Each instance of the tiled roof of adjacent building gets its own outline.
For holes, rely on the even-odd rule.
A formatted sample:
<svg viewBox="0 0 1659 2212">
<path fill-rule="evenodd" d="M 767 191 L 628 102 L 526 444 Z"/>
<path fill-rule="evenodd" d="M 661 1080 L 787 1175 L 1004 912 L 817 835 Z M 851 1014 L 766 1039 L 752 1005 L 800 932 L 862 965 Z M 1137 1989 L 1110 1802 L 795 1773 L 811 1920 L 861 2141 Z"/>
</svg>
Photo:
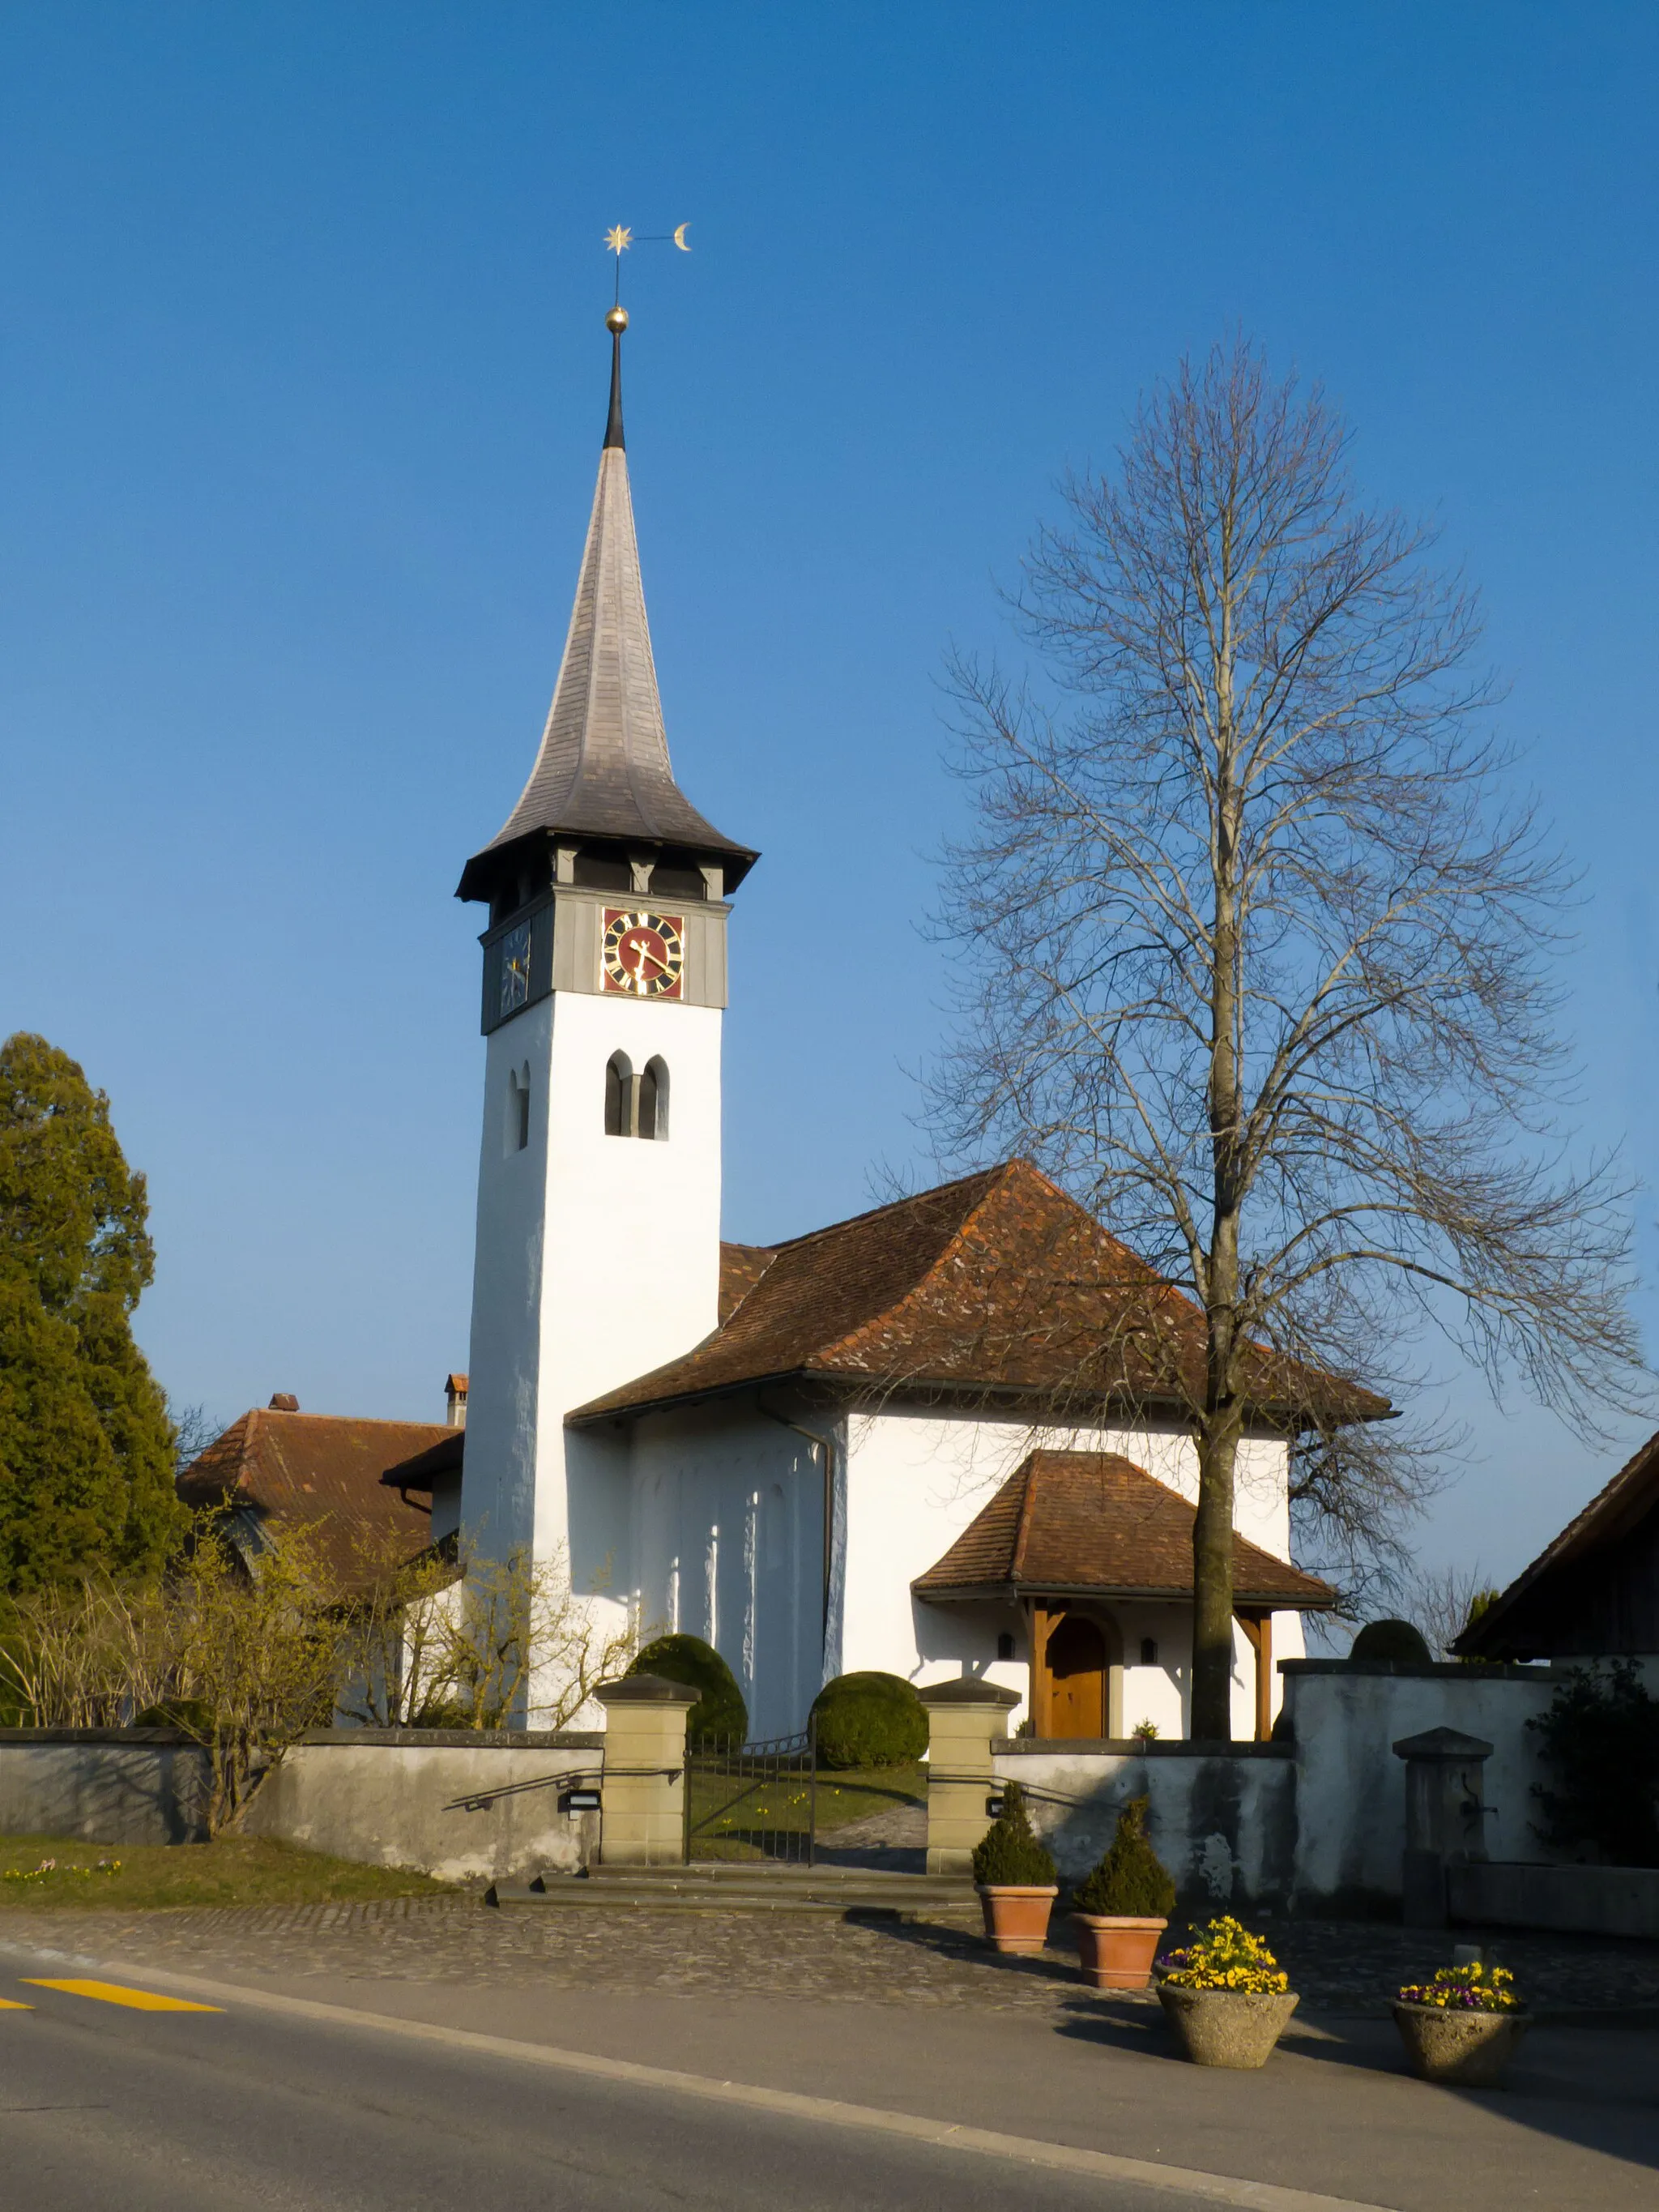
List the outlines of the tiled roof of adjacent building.
<svg viewBox="0 0 1659 2212">
<path fill-rule="evenodd" d="M 650 846 L 668 845 L 725 860 L 727 889 L 738 883 L 757 855 L 717 831 L 681 793 L 672 769 L 646 611 L 620 415 L 619 333 L 613 340 L 612 406 L 566 644 L 541 744 L 527 784 L 498 836 L 466 863 L 457 894 L 465 900 L 489 896 L 496 855 L 529 838 L 556 831 Z"/>
<path fill-rule="evenodd" d="M 916 1596 L 939 1602 L 1023 1595 L 1189 1598 L 1193 1585 L 1193 1504 L 1121 1455 L 1039 1449 L 1030 1455 L 939 1560 L 911 1584 Z M 1235 1600 L 1240 1605 L 1291 1610 L 1329 1609 L 1336 1601 L 1336 1591 L 1235 1533 L 1232 1540 Z"/>
<path fill-rule="evenodd" d="M 1638 1637 L 1620 1637 L 1616 1619 L 1608 1623 L 1613 1635 L 1577 1651 L 1559 1632 L 1582 1625 L 1587 1578 L 1630 1564 L 1629 1553 L 1641 1553 L 1638 1531 L 1659 1510 L 1659 1437 L 1650 1437 L 1613 1478 L 1453 1643 L 1450 1648 L 1459 1657 L 1501 1659 L 1555 1656 L 1565 1642 L 1568 1656 L 1601 1656 L 1606 1650 L 1646 1651 L 1654 1649 L 1651 1629 Z M 1659 1613 L 1659 1605 L 1650 1596 L 1644 1611 Z"/>
<path fill-rule="evenodd" d="M 687 1354 L 581 1407 L 568 1418 L 577 1424 L 682 1403 L 770 1381 L 817 1379 L 871 1388 L 990 1394 L 1079 1411 L 1107 1402 L 1188 1403 L 1203 1389 L 1204 1328 L 1200 1310 L 1030 1164 L 1018 1159 L 774 1247 L 726 1247 L 719 1328 Z M 1386 1401 L 1264 1349 L 1252 1349 L 1246 1359 L 1250 1417 L 1292 1427 L 1315 1420 L 1379 1419 L 1389 1411 Z"/>
<path fill-rule="evenodd" d="M 407 1544 L 410 1558 L 429 1543 L 429 1512 L 401 1492 L 392 1479 L 403 1463 L 462 1433 L 441 1425 L 347 1418 L 258 1408 L 244 1414 L 180 1473 L 176 1488 L 183 1502 L 196 1509 L 224 1504 L 250 1509 L 259 1517 L 294 1524 L 323 1523 L 323 1546 L 335 1570 L 349 1582 L 365 1546 Z"/>
</svg>

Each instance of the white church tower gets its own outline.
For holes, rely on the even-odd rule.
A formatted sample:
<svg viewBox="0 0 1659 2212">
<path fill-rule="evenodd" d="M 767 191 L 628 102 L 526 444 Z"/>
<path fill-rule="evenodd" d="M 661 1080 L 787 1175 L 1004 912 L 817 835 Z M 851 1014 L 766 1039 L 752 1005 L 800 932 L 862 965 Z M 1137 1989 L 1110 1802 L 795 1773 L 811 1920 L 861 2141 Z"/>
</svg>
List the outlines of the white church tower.
<svg viewBox="0 0 1659 2212">
<path fill-rule="evenodd" d="M 606 319 L 613 337 L 610 411 L 569 630 L 541 746 L 525 790 L 497 838 L 465 864 L 457 896 L 485 902 L 482 1024 L 487 1041 L 461 1522 L 470 1542 L 492 1558 L 528 1544 L 540 1561 L 566 1552 L 576 1590 L 629 1596 L 628 1475 L 619 1447 L 563 1426 L 571 1408 L 687 1351 L 717 1326 L 721 1165 L 720 1056 L 729 896 L 757 855 L 720 836 L 677 787 L 670 763 L 646 616 L 623 441 L 619 349 L 629 317 L 618 306 Z"/>
</svg>

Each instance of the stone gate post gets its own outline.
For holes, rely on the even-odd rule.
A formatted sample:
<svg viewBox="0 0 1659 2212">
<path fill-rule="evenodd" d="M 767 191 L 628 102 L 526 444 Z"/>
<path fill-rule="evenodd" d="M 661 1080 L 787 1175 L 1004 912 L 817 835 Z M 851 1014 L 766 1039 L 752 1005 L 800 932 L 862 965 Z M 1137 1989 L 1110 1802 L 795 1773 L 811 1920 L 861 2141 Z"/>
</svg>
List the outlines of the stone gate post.
<svg viewBox="0 0 1659 2212">
<path fill-rule="evenodd" d="M 961 1875 L 971 1873 L 971 1854 L 992 1823 L 986 1800 L 994 1787 L 991 1739 L 1005 1733 L 1008 1714 L 1020 1701 L 1017 1692 L 981 1680 L 963 1679 L 924 1686 L 918 1693 L 929 1718 L 928 1815 L 927 1870 L 929 1875 Z"/>
<path fill-rule="evenodd" d="M 1487 1859 L 1483 1796 L 1483 1765 L 1493 1745 L 1443 1725 L 1393 1743 L 1394 1753 L 1406 1762 L 1406 1838 L 1402 1869 L 1402 1921 L 1408 1927 L 1443 1928 L 1448 1923 L 1446 1866 Z"/>
<path fill-rule="evenodd" d="M 689 1711 L 702 1694 L 693 1687 L 643 1674 L 601 1686 L 594 1693 L 606 1717 L 601 1788 L 600 1863 L 607 1867 L 674 1865 L 684 1863 L 685 1739 Z"/>
</svg>

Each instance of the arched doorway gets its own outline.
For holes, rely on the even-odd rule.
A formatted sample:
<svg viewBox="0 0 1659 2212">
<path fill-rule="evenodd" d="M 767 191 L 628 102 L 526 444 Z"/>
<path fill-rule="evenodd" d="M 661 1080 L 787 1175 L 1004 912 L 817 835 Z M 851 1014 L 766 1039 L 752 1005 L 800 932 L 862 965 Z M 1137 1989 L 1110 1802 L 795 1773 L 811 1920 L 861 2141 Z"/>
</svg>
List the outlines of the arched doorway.
<svg viewBox="0 0 1659 2212">
<path fill-rule="evenodd" d="M 1039 1733 L 1052 1739 L 1103 1739 L 1121 1733 L 1121 1648 L 1114 1624 L 1080 1612 L 1068 1610 L 1037 1617 L 1042 1634 L 1042 1680 L 1033 1704 Z"/>
<path fill-rule="evenodd" d="M 1051 1735 L 1061 1738 L 1101 1738 L 1107 1734 L 1106 1698 L 1108 1658 L 1105 1639 L 1098 1625 L 1081 1613 L 1066 1613 L 1049 1633 L 1047 1656 L 1051 1684 L 1049 1713 Z"/>
</svg>

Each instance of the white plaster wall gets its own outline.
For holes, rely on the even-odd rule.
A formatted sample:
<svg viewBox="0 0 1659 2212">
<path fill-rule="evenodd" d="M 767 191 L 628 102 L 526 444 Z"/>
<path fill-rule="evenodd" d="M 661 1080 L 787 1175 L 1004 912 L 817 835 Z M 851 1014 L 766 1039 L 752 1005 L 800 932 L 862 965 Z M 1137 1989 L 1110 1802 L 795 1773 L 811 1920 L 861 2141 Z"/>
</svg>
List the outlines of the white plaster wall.
<svg viewBox="0 0 1659 2212">
<path fill-rule="evenodd" d="M 1143 1755 L 1021 1741 L 997 1746 L 994 1764 L 999 1779 L 1020 1783 L 1035 1826 L 1054 1853 L 1063 1878 L 1075 1881 L 1096 1864 L 1111 1844 L 1118 1815 L 1131 1798 L 1149 1798 L 1149 1832 L 1152 1845 L 1178 1887 L 1182 1909 L 1215 1911 L 1284 1902 L 1292 1887 L 1297 1831 L 1297 1772 L 1287 1747 L 1240 1746 L 1233 1751 L 1165 1751 Z"/>
<path fill-rule="evenodd" d="M 523 1879 L 550 1869 L 572 1872 L 592 1856 L 599 1840 L 599 1816 L 560 1810 L 560 1787 L 595 1784 L 603 1763 L 603 1737 L 471 1736 L 461 1732 L 316 1731 L 294 1747 L 255 1795 L 246 1818 L 246 1831 L 367 1864 L 415 1868 L 447 1881 Z"/>
<path fill-rule="evenodd" d="M 696 1408 L 648 1418 L 635 1425 L 632 1479 L 637 1606 L 644 1632 L 673 1630 L 701 1636 L 720 1650 L 739 1682 L 749 1710 L 750 1737 L 770 1738 L 799 1730 L 823 1680 L 823 1483 L 821 1459 L 805 1437 L 749 1407 Z"/>
<path fill-rule="evenodd" d="M 573 1407 L 687 1351 L 717 1325 L 720 1178 L 720 1012 L 714 1008 L 565 992 L 536 1004 L 488 1038 L 480 1164 L 463 1521 L 468 1539 L 491 1557 L 527 1543 L 540 1563 L 566 1558 L 574 1588 L 606 1620 L 623 1620 L 633 1583 L 627 1450 L 614 1435 L 566 1432 L 562 1418 Z M 619 1048 L 638 1070 L 659 1054 L 670 1070 L 668 1135 L 657 1141 L 606 1136 L 604 1127 L 605 1068 Z M 509 1076 L 530 1069 L 530 1144 L 520 1152 L 510 1125 Z"/>
<path fill-rule="evenodd" d="M 1034 1448 L 1095 1449 L 1120 1453 L 1193 1501 L 1198 1492 L 1198 1458 L 1193 1439 L 1175 1429 L 1147 1426 L 1058 1431 L 1008 1419 L 945 1417 L 890 1409 L 848 1419 L 843 1527 L 837 1527 L 830 1673 L 878 1667 L 924 1684 L 971 1672 L 1027 1696 L 1030 1665 L 1024 1625 L 1009 1608 L 926 1605 L 912 1598 L 909 1583 L 942 1555 Z M 1190 1621 L 1186 1607 L 1146 1605 L 1110 1608 L 1125 1639 L 1124 1726 L 1151 1717 L 1164 1735 L 1184 1735 L 1190 1663 Z M 1290 1557 L 1286 1445 L 1277 1437 L 1254 1437 L 1240 1446 L 1236 1516 L 1239 1532 L 1280 1559 Z M 1255 1733 L 1255 1658 L 1242 1634 L 1235 1631 L 1233 1725 L 1236 1738 Z M 1298 1614 L 1273 1616 L 1273 1660 L 1301 1656 L 1304 1646 Z M 1017 1638 L 1015 1659 L 997 1659 L 997 1634 L 1012 1629 Z M 1159 1644 L 1156 1667 L 1139 1665 L 1140 1638 L 1151 1634 Z M 1282 1692 L 1274 1665 L 1274 1711 Z"/>
<path fill-rule="evenodd" d="M 1399 1897 L 1405 1838 L 1405 1765 L 1392 1751 L 1394 1742 L 1443 1725 L 1494 1745 L 1483 1774 L 1487 1850 L 1493 1860 L 1545 1863 L 1554 1857 L 1532 1831 L 1537 1809 L 1531 1790 L 1544 1776 L 1526 1724 L 1549 1704 L 1562 1674 L 1547 1668 L 1508 1670 L 1451 1664 L 1386 1672 L 1326 1662 L 1287 1677 L 1298 1776 L 1297 1892 L 1316 1899 Z"/>
</svg>

